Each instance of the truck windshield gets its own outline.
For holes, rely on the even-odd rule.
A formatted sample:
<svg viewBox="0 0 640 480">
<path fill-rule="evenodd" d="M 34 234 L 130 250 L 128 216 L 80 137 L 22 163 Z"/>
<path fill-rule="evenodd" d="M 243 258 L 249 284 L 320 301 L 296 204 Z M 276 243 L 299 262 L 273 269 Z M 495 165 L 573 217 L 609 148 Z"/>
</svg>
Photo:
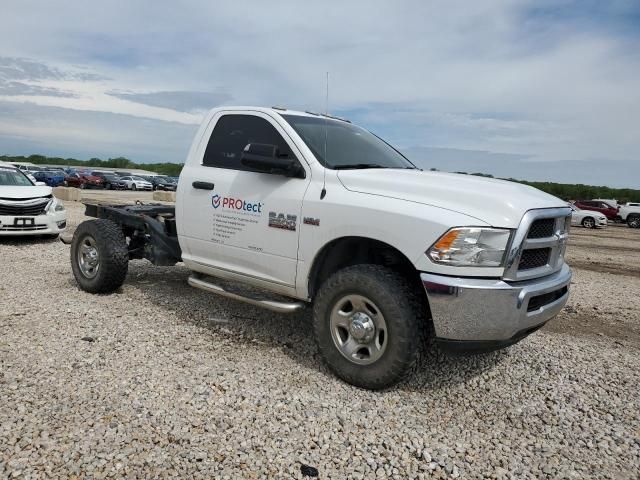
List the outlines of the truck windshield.
<svg viewBox="0 0 640 480">
<path fill-rule="evenodd" d="M 377 168 L 413 169 L 417 168 L 413 164 L 395 149 L 375 135 L 362 128 L 346 122 L 322 117 L 315 117 L 283 114 L 282 116 L 300 136 L 318 160 L 326 167 L 332 169 L 354 169 Z"/>
<path fill-rule="evenodd" d="M 14 170 L 4 169 L 0 169 L 0 186 L 33 186 L 33 184 L 25 175 L 20 172 Z"/>
</svg>

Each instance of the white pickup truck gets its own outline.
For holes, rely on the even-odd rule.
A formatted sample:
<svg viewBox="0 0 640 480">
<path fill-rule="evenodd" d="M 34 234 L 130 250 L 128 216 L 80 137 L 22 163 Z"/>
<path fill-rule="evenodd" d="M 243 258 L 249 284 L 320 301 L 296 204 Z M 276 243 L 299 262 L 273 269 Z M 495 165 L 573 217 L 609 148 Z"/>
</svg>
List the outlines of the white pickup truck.
<svg viewBox="0 0 640 480">
<path fill-rule="evenodd" d="M 545 324 L 561 310 L 568 298 L 571 270 L 563 261 L 572 211 L 563 201 L 525 185 L 479 177 L 422 171 L 387 143 L 366 130 L 336 117 L 277 108 L 225 107 L 212 110 L 204 120 L 192 144 L 178 185 L 176 205 L 86 206 L 87 215 L 98 218 L 79 224 L 71 242 L 71 259 L 74 276 L 83 290 L 98 293 L 115 291 L 125 280 L 129 259 L 145 258 L 158 265 L 171 265 L 181 261 L 193 272 L 188 281 L 192 286 L 281 312 L 291 312 L 312 304 L 315 336 L 320 351 L 332 371 L 346 382 L 375 390 L 391 386 L 415 369 L 427 335 L 433 335 L 443 348 L 456 351 L 483 351 L 509 346 Z"/>
<path fill-rule="evenodd" d="M 640 228 L 640 203 L 629 202 L 620 206 L 618 213 L 622 221 L 632 228 Z"/>
</svg>

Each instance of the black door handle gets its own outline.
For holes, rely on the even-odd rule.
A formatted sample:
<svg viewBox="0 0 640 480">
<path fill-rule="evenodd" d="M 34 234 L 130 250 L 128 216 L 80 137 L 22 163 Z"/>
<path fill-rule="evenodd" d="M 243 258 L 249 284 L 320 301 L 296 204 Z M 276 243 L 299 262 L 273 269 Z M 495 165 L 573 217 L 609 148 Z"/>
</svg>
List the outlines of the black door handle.
<svg viewBox="0 0 640 480">
<path fill-rule="evenodd" d="M 213 190 L 215 186 L 213 183 L 200 181 L 194 181 L 192 184 L 193 188 L 197 189 L 208 190 Z"/>
</svg>

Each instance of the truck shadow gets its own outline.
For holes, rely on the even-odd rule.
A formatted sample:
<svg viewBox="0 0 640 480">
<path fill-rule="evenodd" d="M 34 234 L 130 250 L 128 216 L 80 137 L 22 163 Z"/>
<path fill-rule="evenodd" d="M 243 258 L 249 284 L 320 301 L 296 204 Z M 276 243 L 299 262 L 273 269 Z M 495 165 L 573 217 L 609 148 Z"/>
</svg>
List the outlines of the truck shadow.
<svg viewBox="0 0 640 480">
<path fill-rule="evenodd" d="M 36 235 L 28 236 L 8 236 L 6 237 L 0 236 L 0 245 L 22 246 L 26 246 L 44 244 L 59 242 L 60 240 L 57 238 L 53 238 L 41 236 L 34 236 Z"/>
<path fill-rule="evenodd" d="M 317 351 L 313 335 L 311 307 L 292 314 L 280 314 L 195 289 L 186 284 L 190 271 L 181 266 L 162 268 L 142 262 L 131 262 L 125 286 L 136 288 L 155 304 L 166 310 L 168 315 L 183 321 L 205 328 L 212 333 L 226 337 L 234 342 L 265 346 L 269 348 L 279 348 L 302 368 L 322 373 L 333 378 L 333 374 L 328 370 Z M 451 356 L 441 351 L 434 342 L 429 341 L 424 355 L 416 372 L 395 388 L 407 391 L 424 391 L 442 388 L 463 383 L 493 368 L 509 355 L 505 351 L 479 355 Z"/>
</svg>

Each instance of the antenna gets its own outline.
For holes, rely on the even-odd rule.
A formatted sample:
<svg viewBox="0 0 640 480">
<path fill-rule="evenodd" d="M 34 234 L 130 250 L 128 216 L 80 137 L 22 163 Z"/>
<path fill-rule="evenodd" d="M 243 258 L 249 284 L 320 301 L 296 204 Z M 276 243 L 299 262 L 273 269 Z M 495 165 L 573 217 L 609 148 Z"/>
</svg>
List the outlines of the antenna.
<svg viewBox="0 0 640 480">
<path fill-rule="evenodd" d="M 328 114 L 329 92 L 329 73 L 327 70 L 326 75 L 326 93 L 325 104 L 324 143 L 324 164 L 325 162 L 323 173 L 323 187 L 321 191 L 320 199 L 322 200 L 326 195 L 326 180 L 327 158 L 327 144 L 328 130 L 327 126 L 328 122 Z"/>
</svg>

